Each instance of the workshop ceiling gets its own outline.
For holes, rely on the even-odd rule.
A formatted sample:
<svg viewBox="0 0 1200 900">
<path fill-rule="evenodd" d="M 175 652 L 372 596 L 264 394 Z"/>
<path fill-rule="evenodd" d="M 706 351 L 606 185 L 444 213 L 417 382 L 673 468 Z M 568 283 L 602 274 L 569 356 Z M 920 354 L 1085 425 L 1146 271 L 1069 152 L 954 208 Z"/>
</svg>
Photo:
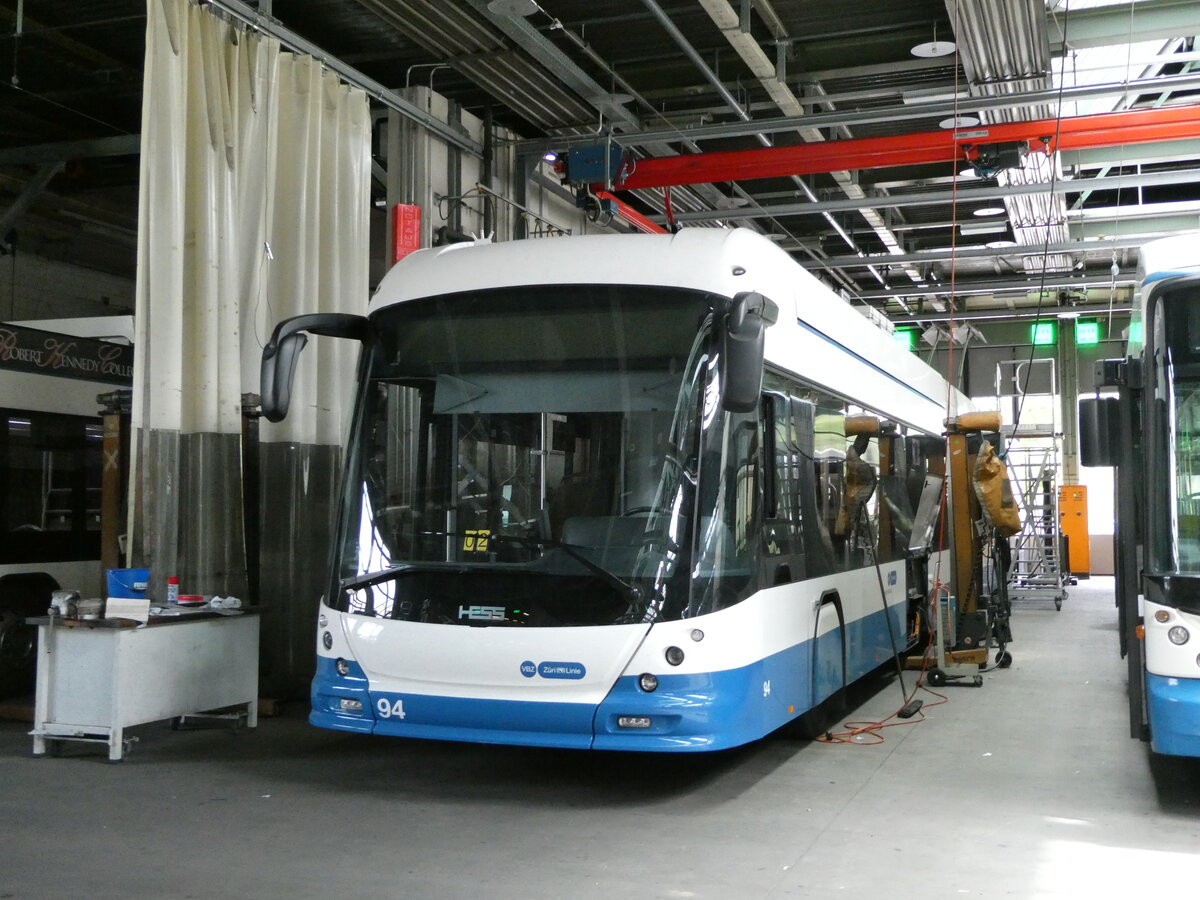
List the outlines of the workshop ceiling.
<svg viewBox="0 0 1200 900">
<path fill-rule="evenodd" d="M 743 224 L 770 235 L 833 287 L 900 320 L 937 321 L 949 315 L 952 283 L 955 315 L 984 323 L 1043 311 L 1127 306 L 1141 241 L 1200 226 L 1200 6 L 1193 0 L 843 0 L 321 0 L 218 0 L 213 4 L 244 20 L 269 13 L 273 24 L 391 89 L 422 84 L 522 135 L 527 152 L 563 151 L 601 130 L 639 160 L 748 149 L 879 138 L 901 150 L 917 146 L 920 133 L 978 134 L 1012 121 L 1054 120 L 1054 136 L 1067 140 L 1059 118 L 1141 110 L 1154 119 L 1125 126 L 1116 144 L 1094 135 L 1049 159 L 1033 147 L 1015 169 L 1011 155 L 994 164 L 933 158 L 880 167 L 840 143 L 817 170 L 745 180 L 735 168 L 708 167 L 710 181 L 670 188 L 676 221 L 684 225 Z M 136 251 L 137 179 L 146 0 L 0 0 L 0 250 L 35 253 L 131 277 Z M 642 213 L 664 223 L 663 190 L 655 186 L 617 195 Z M 957 53 L 919 57 L 913 47 L 954 41 Z M 955 131 L 939 124 L 956 113 L 966 117 Z"/>
</svg>

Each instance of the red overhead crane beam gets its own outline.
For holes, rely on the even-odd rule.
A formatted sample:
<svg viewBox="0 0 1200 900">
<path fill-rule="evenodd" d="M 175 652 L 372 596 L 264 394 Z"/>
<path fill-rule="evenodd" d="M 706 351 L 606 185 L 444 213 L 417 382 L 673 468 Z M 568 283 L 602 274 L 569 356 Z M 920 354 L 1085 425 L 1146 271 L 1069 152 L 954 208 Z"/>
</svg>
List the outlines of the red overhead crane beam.
<svg viewBox="0 0 1200 900">
<path fill-rule="evenodd" d="M 608 199 L 615 202 L 617 209 L 617 215 L 635 228 L 645 233 L 653 233 L 662 234 L 669 233 L 666 229 L 651 220 L 606 190 L 593 190 L 594 195 L 601 199 Z"/>
<path fill-rule="evenodd" d="M 635 166 L 614 188 L 628 190 L 766 178 L 928 163 L 949 163 L 971 159 L 978 145 L 1027 141 L 1030 151 L 1076 150 L 1200 137 L 1200 105 L 1115 112 L 1078 117 L 983 125 L 974 128 L 833 141 L 735 151 L 724 151 L 638 160 Z"/>
</svg>

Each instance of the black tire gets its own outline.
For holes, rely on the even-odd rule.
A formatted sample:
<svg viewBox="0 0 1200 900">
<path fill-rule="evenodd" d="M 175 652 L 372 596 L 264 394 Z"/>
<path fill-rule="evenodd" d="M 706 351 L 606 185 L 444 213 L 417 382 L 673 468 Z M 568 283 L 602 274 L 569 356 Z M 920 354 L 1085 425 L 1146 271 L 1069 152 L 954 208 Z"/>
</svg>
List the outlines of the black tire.
<svg viewBox="0 0 1200 900">
<path fill-rule="evenodd" d="M 945 673 L 938 668 L 933 668 L 928 671 L 926 675 L 926 680 L 929 685 L 933 687 L 943 687 L 947 682 L 947 677 Z"/>
<path fill-rule="evenodd" d="M 1012 665 L 1013 659 L 1012 655 L 1006 650 L 1001 650 L 996 654 L 995 661 L 998 667 L 1002 669 L 1008 668 Z"/>
</svg>

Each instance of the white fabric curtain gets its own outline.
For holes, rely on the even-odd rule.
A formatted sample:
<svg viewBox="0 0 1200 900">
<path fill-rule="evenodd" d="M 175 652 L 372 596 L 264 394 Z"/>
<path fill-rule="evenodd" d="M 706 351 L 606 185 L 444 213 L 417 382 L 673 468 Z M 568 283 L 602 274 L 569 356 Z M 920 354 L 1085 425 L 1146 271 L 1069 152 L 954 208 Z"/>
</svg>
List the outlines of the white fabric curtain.
<svg viewBox="0 0 1200 900">
<path fill-rule="evenodd" d="M 187 0 L 149 0 L 142 137 L 133 420 L 138 439 L 131 530 L 135 560 L 153 567 L 152 582 L 171 574 L 193 577 L 184 591 L 214 592 L 236 589 L 241 548 L 241 487 L 237 443 L 242 430 L 241 395 L 258 391 L 260 351 L 276 322 L 294 314 L 330 311 L 364 312 L 368 294 L 370 119 L 366 94 L 344 84 L 312 58 L 283 51 L 277 41 L 228 22 Z M 280 425 L 261 424 L 264 442 L 331 447 L 341 444 L 357 344 L 318 337 L 310 342 L 299 367 L 290 416 Z"/>
</svg>

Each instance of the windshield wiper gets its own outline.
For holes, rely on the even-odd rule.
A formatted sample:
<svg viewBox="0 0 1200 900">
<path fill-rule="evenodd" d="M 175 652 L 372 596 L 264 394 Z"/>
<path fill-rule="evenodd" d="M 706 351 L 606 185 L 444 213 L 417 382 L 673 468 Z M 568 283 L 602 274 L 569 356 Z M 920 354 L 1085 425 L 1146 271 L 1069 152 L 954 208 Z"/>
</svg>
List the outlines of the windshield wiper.
<svg viewBox="0 0 1200 900">
<path fill-rule="evenodd" d="M 599 577 L 606 583 L 620 591 L 631 601 L 641 600 L 642 592 L 640 588 L 627 582 L 587 557 L 577 546 L 565 543 L 555 539 L 532 536 L 504 535 L 488 535 L 491 541 L 507 541 L 520 544 L 530 544 L 550 547 L 563 550 L 566 554 Z"/>
<path fill-rule="evenodd" d="M 405 564 L 386 567 L 375 572 L 365 573 L 340 580 L 339 587 L 343 590 L 353 590 L 371 586 L 394 578 L 405 570 L 414 569 L 412 565 Z"/>
<path fill-rule="evenodd" d="M 577 546 L 564 543 L 555 539 L 530 536 L 504 535 L 491 534 L 486 538 L 493 542 L 507 542 L 529 545 L 538 545 L 560 549 L 610 586 L 618 590 L 629 600 L 636 602 L 642 599 L 642 589 L 624 580 L 587 557 Z M 341 590 L 356 590 L 393 579 L 404 572 L 416 570 L 422 566 L 409 563 L 392 566 L 370 573 L 366 573 L 341 580 L 340 584 Z M 418 535 L 434 537 L 477 537 L 477 535 L 442 531 L 420 531 Z"/>
</svg>

